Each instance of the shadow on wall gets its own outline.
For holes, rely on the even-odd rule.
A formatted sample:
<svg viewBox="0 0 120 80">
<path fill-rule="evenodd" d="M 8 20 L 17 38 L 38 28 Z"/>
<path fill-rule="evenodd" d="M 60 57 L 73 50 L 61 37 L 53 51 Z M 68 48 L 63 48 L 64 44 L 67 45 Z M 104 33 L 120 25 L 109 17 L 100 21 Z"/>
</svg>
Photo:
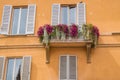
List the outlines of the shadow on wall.
<svg viewBox="0 0 120 80">
<path fill-rule="evenodd" d="M 82 80 L 120 80 L 120 75 L 119 77 L 120 71 L 120 64 L 117 63 L 120 62 L 120 59 L 118 62 L 116 61 L 114 56 L 117 56 L 114 54 L 116 54 L 120 53 L 120 50 L 119 52 L 115 52 L 115 50 L 119 50 L 120 48 L 115 49 L 117 48 L 97 48 L 92 51 L 91 62 L 92 62 L 91 64 L 83 65 L 84 66 L 83 69 L 80 70 L 80 74 L 82 74 L 78 77 L 81 78 L 82 77 L 83 79 Z M 112 49 L 112 54 L 111 52 Z M 80 80 L 82 79 L 78 79 Z"/>
</svg>

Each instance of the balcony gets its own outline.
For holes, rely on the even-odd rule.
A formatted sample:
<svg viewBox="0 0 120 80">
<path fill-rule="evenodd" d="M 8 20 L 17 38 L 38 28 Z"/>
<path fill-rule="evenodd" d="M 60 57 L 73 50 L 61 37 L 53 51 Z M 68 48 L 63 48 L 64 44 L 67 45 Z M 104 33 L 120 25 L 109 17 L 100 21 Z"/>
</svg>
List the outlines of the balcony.
<svg viewBox="0 0 120 80">
<path fill-rule="evenodd" d="M 92 26 L 93 25 L 83 25 L 82 30 L 79 30 L 79 27 L 76 25 L 74 24 L 69 26 L 65 25 L 58 25 L 54 26 L 48 25 L 44 25 L 44 26 L 39 28 L 38 33 L 39 38 L 40 40 L 43 44 L 46 50 L 46 62 L 47 64 L 50 63 L 50 57 L 49 53 L 51 48 L 55 47 L 56 48 L 77 48 L 75 47 L 79 48 L 82 47 L 86 48 L 87 58 L 87 63 L 88 63 L 92 62 L 90 60 L 91 48 L 94 42 L 97 42 L 98 34 L 99 36 L 98 30 L 97 28 Z"/>
</svg>

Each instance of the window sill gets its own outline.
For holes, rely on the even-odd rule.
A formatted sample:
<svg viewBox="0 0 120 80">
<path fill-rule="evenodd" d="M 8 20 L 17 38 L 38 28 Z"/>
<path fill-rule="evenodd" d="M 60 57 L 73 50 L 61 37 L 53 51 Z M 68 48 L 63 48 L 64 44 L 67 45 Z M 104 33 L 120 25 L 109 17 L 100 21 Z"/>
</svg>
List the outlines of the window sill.
<svg viewBox="0 0 120 80">
<path fill-rule="evenodd" d="M 0 38 L 4 38 L 13 37 L 38 37 L 36 35 L 32 34 L 25 34 L 21 35 L 23 34 L 19 35 L 20 34 L 15 35 L 7 34 L 9 35 L 4 34 L 0 34 Z"/>
</svg>

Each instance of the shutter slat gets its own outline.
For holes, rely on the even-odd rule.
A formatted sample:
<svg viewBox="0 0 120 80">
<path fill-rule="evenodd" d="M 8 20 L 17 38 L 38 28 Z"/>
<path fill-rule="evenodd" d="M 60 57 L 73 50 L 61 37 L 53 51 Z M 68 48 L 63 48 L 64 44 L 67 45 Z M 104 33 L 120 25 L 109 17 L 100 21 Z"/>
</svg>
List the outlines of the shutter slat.
<svg viewBox="0 0 120 80">
<path fill-rule="evenodd" d="M 68 79 L 67 78 L 67 56 L 61 56 L 60 59 L 60 80 Z"/>
<path fill-rule="evenodd" d="M 23 57 L 22 70 L 22 80 L 30 80 L 30 76 L 31 64 L 31 56 L 25 56 Z"/>
<path fill-rule="evenodd" d="M 60 16 L 59 18 L 60 14 L 60 4 L 53 4 L 52 7 L 52 20 L 51 24 L 54 25 L 55 25 L 59 24 L 59 20 Z"/>
<path fill-rule="evenodd" d="M 5 61 L 5 57 L 0 57 L 0 80 L 3 80 L 3 76 L 4 68 Z"/>
<path fill-rule="evenodd" d="M 27 18 L 26 27 L 26 34 L 34 34 L 35 18 L 36 10 L 36 5 L 35 4 L 31 4 L 29 5 L 28 6 Z"/>
<path fill-rule="evenodd" d="M 1 34 L 8 34 L 10 25 L 10 20 L 11 16 L 12 6 L 10 5 L 5 5 L 3 10 L 2 21 L 1 30 Z"/>
<path fill-rule="evenodd" d="M 85 3 L 79 3 L 77 4 L 78 14 L 78 20 L 79 30 L 83 29 L 81 28 L 83 24 L 86 24 L 86 8 Z"/>
<path fill-rule="evenodd" d="M 76 77 L 76 56 L 69 56 L 69 79 L 72 80 L 77 80 Z"/>
</svg>

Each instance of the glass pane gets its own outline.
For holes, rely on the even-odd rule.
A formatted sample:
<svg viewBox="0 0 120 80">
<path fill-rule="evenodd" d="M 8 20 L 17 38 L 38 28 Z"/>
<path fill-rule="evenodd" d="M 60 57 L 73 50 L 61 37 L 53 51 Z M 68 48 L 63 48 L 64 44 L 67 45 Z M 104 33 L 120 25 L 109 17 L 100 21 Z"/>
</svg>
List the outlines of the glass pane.
<svg viewBox="0 0 120 80">
<path fill-rule="evenodd" d="M 69 79 L 73 79 L 76 80 L 76 56 L 70 56 L 69 59 Z"/>
<path fill-rule="evenodd" d="M 12 29 L 12 34 L 17 34 L 18 25 L 19 15 L 20 9 L 19 8 L 15 8 L 14 11 L 13 16 Z"/>
<path fill-rule="evenodd" d="M 61 24 L 68 24 L 68 7 L 62 7 L 61 10 Z"/>
<path fill-rule="evenodd" d="M 70 7 L 69 12 L 70 15 L 69 16 L 70 20 L 69 18 L 69 24 L 76 24 L 76 7 Z"/>
<path fill-rule="evenodd" d="M 10 59 L 8 60 L 8 64 L 7 73 L 6 80 L 12 80 L 13 72 L 14 63 L 14 59 Z"/>
<path fill-rule="evenodd" d="M 25 34 L 26 29 L 26 25 L 27 13 L 27 8 L 22 8 L 21 11 L 21 16 L 20 25 L 19 34 Z"/>
<path fill-rule="evenodd" d="M 60 61 L 61 59 L 60 64 L 60 80 L 65 79 L 67 79 L 67 56 L 61 56 Z"/>
<path fill-rule="evenodd" d="M 20 68 L 21 70 L 21 65 L 22 59 L 16 59 L 15 67 L 14 80 L 20 80 L 20 70 L 21 72 Z"/>
</svg>

